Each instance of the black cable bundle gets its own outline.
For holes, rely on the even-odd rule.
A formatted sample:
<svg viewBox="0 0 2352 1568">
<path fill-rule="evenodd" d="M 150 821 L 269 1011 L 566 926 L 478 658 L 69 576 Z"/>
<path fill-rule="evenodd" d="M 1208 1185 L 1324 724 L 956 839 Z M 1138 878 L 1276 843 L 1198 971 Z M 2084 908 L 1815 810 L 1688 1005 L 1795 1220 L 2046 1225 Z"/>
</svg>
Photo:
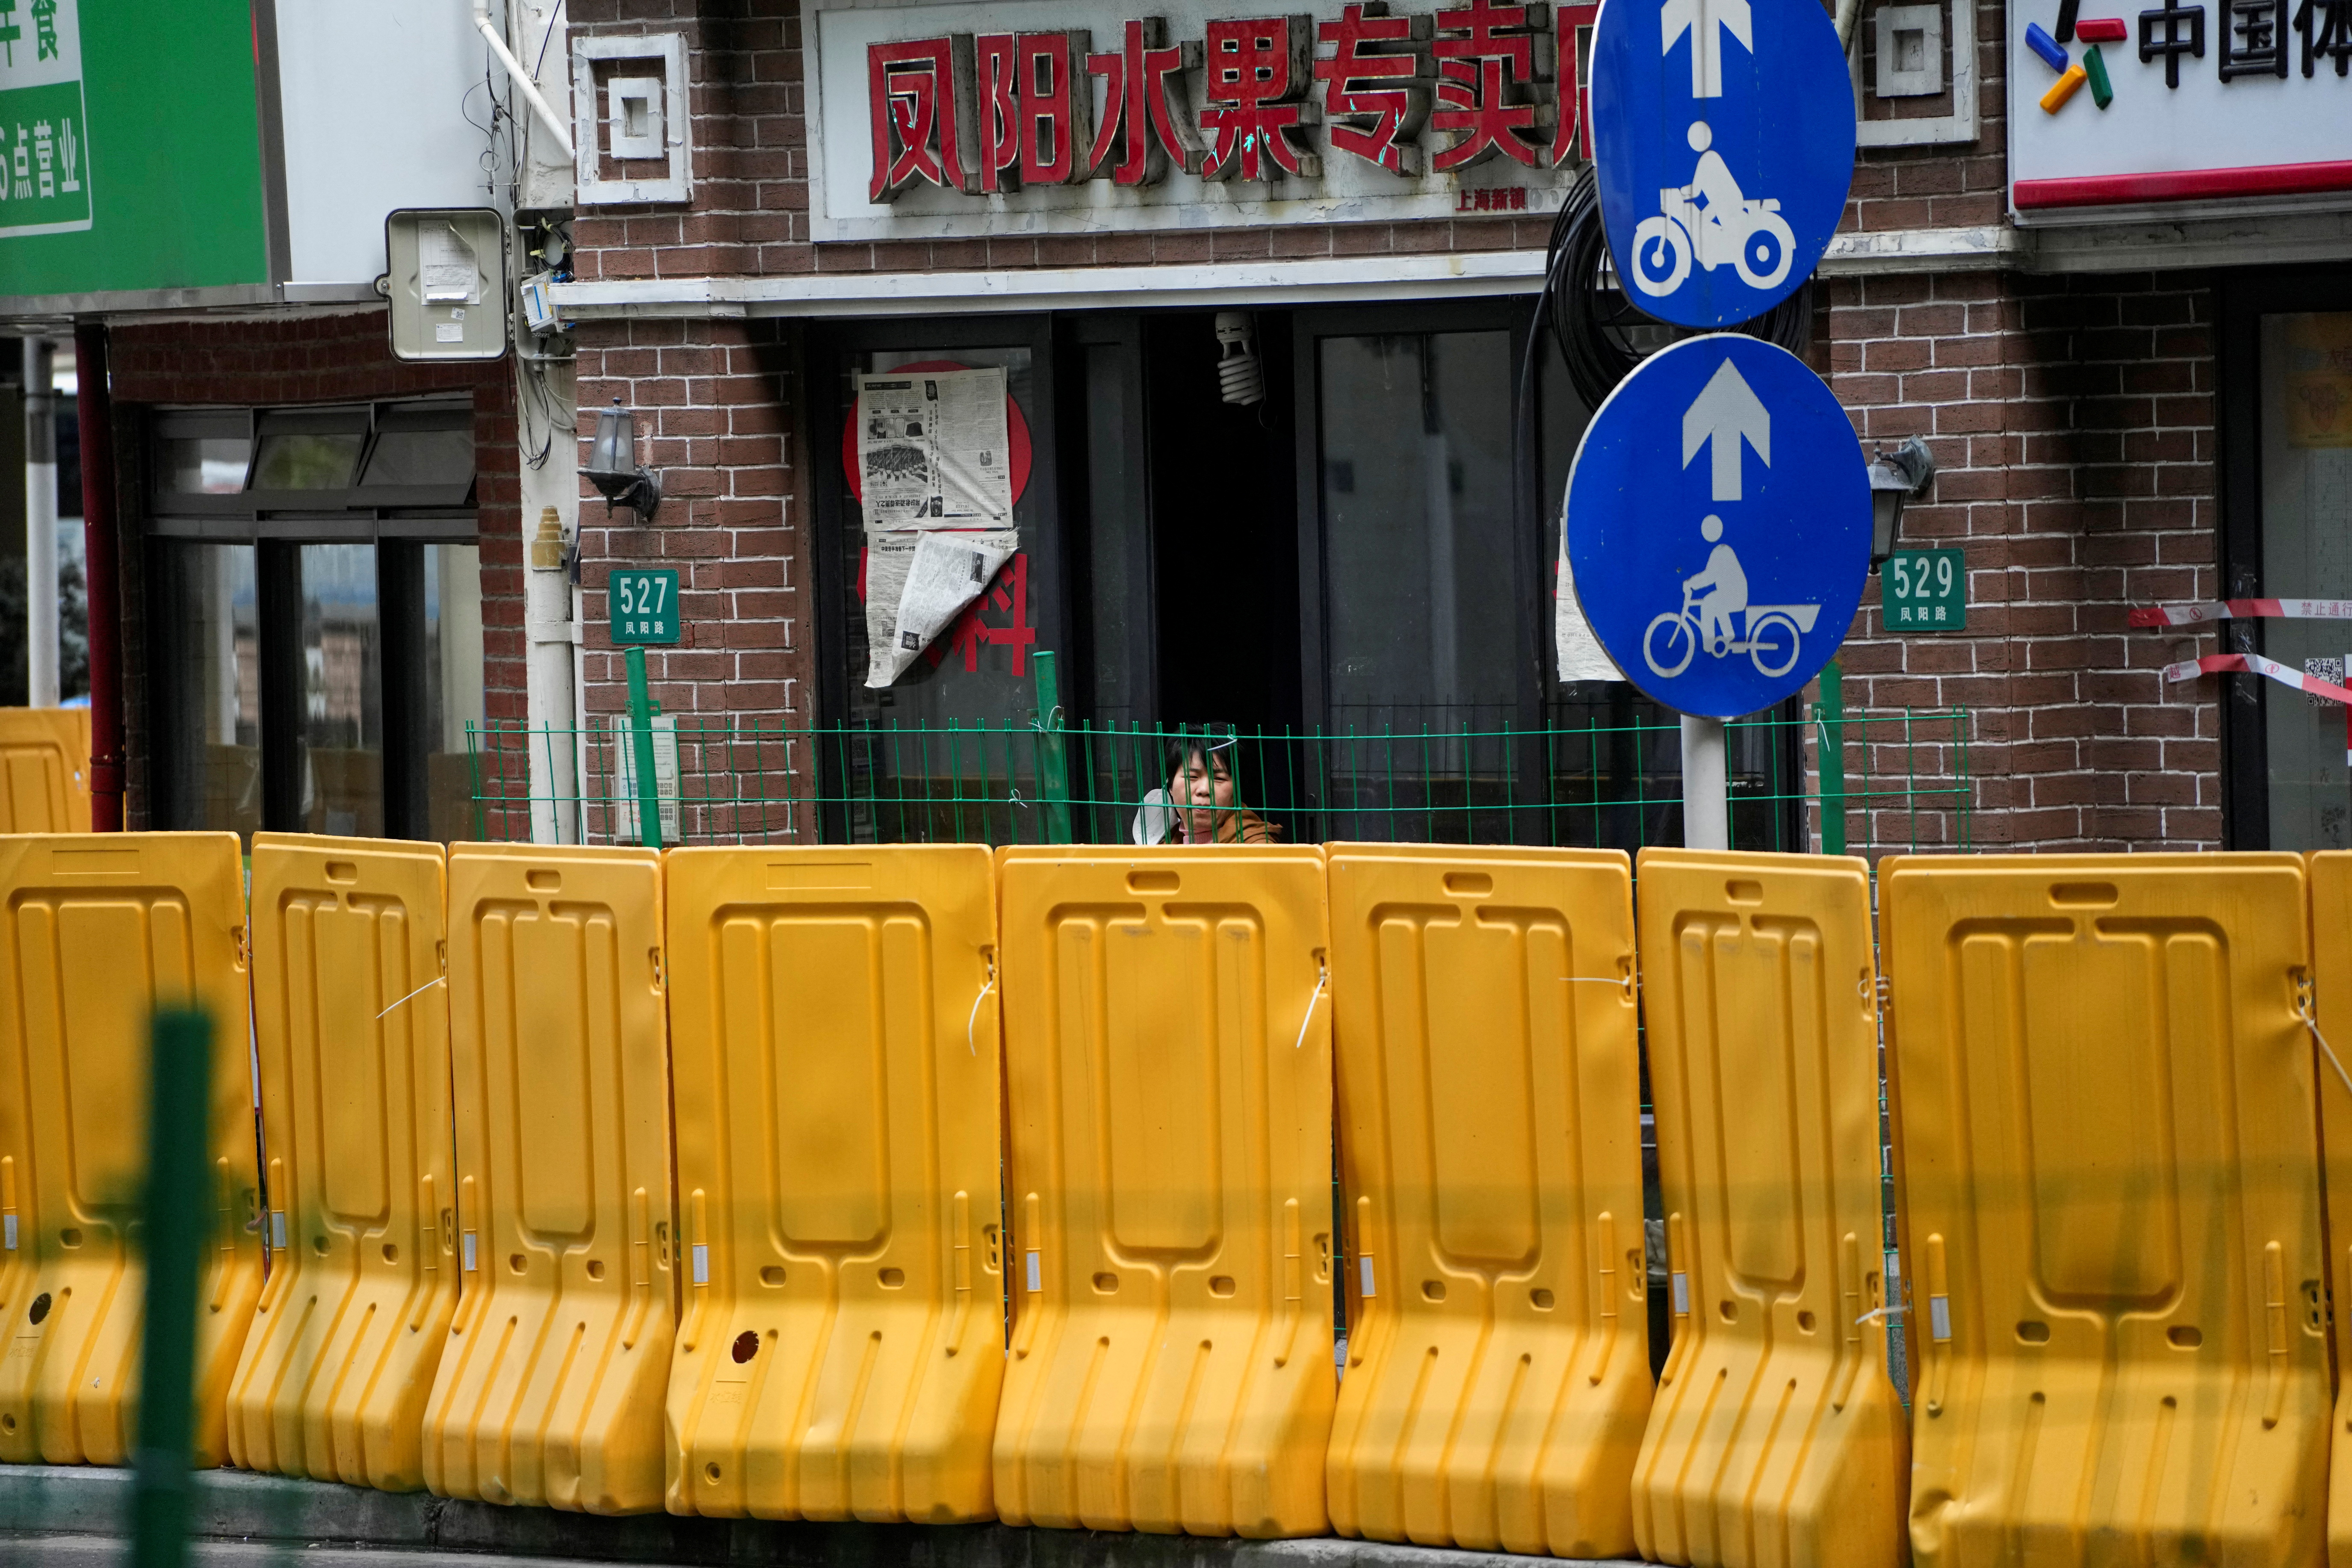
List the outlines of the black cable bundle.
<svg viewBox="0 0 2352 1568">
<path fill-rule="evenodd" d="M 1557 213 L 1549 244 L 1545 279 L 1536 305 L 1528 353 L 1547 324 L 1579 395 L 1594 410 L 1649 351 L 1638 340 L 1649 337 L 1652 348 L 1695 333 L 1657 321 L 1633 305 L 1623 289 L 1604 289 L 1601 279 L 1608 253 L 1593 166 L 1589 163 Z M 1762 316 L 1731 329 L 1770 342 L 1801 356 L 1809 343 L 1814 286 L 1810 278 L 1798 290 Z"/>
</svg>

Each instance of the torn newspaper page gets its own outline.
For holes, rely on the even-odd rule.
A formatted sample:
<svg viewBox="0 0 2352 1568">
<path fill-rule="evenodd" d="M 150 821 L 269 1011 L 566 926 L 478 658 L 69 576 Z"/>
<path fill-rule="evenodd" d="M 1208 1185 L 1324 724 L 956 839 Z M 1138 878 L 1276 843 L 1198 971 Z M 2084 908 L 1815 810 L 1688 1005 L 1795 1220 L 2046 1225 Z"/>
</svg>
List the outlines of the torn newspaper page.
<svg viewBox="0 0 2352 1568">
<path fill-rule="evenodd" d="M 1004 371 L 997 367 L 966 370 L 858 376 L 858 458 L 865 521 L 871 529 L 967 529 L 1008 524 L 1013 502 Z"/>
<path fill-rule="evenodd" d="M 872 689 L 887 688 L 987 585 L 1020 545 L 1017 530 L 967 532 L 887 532 L 870 530 L 867 534 L 866 601 L 869 665 L 866 684 Z"/>
<path fill-rule="evenodd" d="M 1557 573 L 1555 597 L 1555 637 L 1559 679 L 1563 682 L 1594 680 L 1621 681 L 1626 679 L 1599 641 L 1580 606 L 1566 550 L 1563 525 L 1561 552 Z"/>
</svg>

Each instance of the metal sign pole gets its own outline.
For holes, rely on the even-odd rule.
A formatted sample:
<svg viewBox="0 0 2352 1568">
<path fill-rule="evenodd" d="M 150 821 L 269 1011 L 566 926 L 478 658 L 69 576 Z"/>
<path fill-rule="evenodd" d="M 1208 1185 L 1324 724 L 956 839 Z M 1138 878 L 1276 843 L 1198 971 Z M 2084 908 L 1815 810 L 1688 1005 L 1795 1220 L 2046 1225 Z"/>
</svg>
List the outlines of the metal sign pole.
<svg viewBox="0 0 2352 1568">
<path fill-rule="evenodd" d="M 1685 847 L 1692 849 L 1727 850 L 1729 847 L 1726 725 L 1722 720 L 1685 714 L 1680 720 L 1681 732 Z"/>
<path fill-rule="evenodd" d="M 655 768 L 655 745 L 644 647 L 631 644 L 625 652 L 629 691 L 628 710 L 641 845 L 656 850 L 663 847 L 659 812 L 659 795 Z"/>
</svg>

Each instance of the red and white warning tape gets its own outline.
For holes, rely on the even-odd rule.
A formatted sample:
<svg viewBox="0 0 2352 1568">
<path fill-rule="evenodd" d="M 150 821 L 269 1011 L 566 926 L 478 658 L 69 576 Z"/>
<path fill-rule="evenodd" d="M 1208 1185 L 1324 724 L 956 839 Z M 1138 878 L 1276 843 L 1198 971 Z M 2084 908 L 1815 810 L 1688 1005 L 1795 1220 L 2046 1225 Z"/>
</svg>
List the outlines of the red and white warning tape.
<svg viewBox="0 0 2352 1568">
<path fill-rule="evenodd" d="M 2128 611 L 2128 624 L 2135 628 L 2184 626 L 2239 618 L 2338 619 L 2352 620 L 2352 600 L 2278 599 L 2249 598 L 2136 608 Z"/>
<path fill-rule="evenodd" d="M 2202 674 L 2249 673 L 2259 675 L 2293 689 L 2343 705 L 2347 721 L 2347 762 L 2352 766 L 2352 689 L 2258 655 L 2227 652 L 2167 665 L 2162 673 L 2168 683 L 2192 679 Z"/>
</svg>

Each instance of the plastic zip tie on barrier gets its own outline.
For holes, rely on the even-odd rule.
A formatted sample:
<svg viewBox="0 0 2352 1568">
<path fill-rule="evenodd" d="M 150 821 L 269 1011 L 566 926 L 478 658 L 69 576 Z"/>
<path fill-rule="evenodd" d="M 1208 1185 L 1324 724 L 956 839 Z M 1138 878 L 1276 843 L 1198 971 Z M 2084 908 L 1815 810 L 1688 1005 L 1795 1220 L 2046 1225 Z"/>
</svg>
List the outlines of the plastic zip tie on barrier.
<svg viewBox="0 0 2352 1568">
<path fill-rule="evenodd" d="M 446 976 L 436 976 L 389 1005 L 376 1016 L 378 1022 L 392 1012 L 437 984 L 445 984 Z"/>
<path fill-rule="evenodd" d="M 2323 1056 L 2348 1092 L 2352 1092 L 2352 1074 L 2348 1074 L 2343 1064 L 2323 1036 L 2316 1022 L 2315 1011 L 2307 1005 L 2298 1005 L 2297 1015 L 2305 1025 Z"/>
<path fill-rule="evenodd" d="M 2241 598 L 2167 605 L 2135 607 L 2128 612 L 2127 624 L 2134 628 L 2187 626 L 2240 618 L 2352 619 L 2352 600 Z"/>
<path fill-rule="evenodd" d="M 1328 965 L 1318 965 L 1318 983 L 1310 998 L 1307 1009 L 1302 1018 L 1301 1027 L 1297 1037 L 1294 1044 L 1294 1050 L 1302 1048 L 1315 1009 L 1328 988 L 1329 975 Z"/>
<path fill-rule="evenodd" d="M 976 1058 L 975 1028 L 978 1011 L 987 996 L 993 991 L 996 981 L 993 961 L 992 960 L 987 980 L 976 997 L 968 1018 L 967 1028 L 967 1041 L 969 1053 Z"/>
</svg>

